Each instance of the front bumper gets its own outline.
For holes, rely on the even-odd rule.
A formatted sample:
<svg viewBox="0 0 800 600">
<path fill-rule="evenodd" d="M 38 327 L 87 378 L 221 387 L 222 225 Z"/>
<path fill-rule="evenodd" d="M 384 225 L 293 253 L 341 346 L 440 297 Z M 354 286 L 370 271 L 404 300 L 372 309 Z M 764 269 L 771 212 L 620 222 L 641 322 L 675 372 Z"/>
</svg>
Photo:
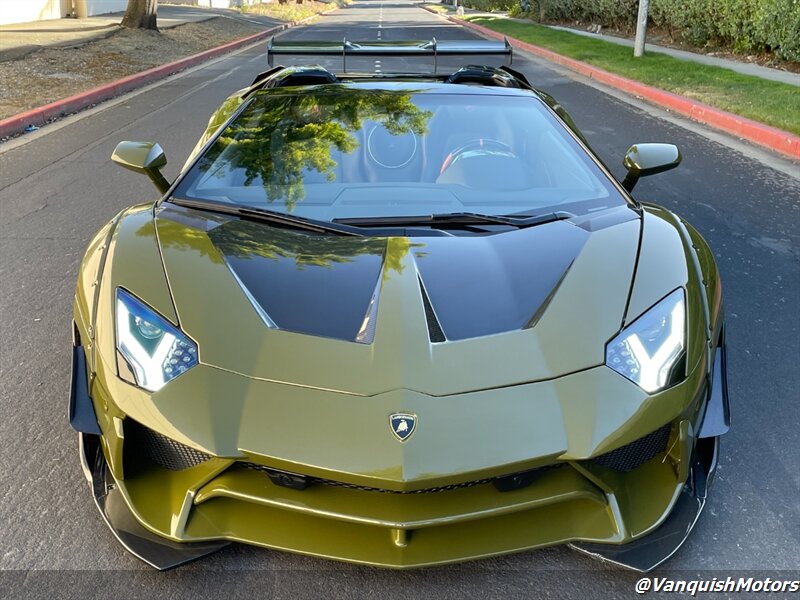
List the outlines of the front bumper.
<svg viewBox="0 0 800 600">
<path fill-rule="evenodd" d="M 310 498 L 307 490 L 296 490 L 274 485 L 266 475 L 250 469 L 226 469 L 195 493 L 189 492 L 177 515 L 162 508 L 171 504 L 171 490 L 187 472 L 151 471 L 146 481 L 115 482 L 109 471 L 97 436 L 81 434 L 81 458 L 99 510 L 117 538 L 130 552 L 156 568 L 168 569 L 216 551 L 232 541 L 379 566 L 401 568 L 456 562 L 569 542 L 572 548 L 620 565 L 642 571 L 650 570 L 671 556 L 685 540 L 701 512 L 716 464 L 719 438 L 698 439 L 685 486 L 667 454 L 657 456 L 623 477 L 632 487 L 628 498 L 611 490 L 603 491 L 599 479 L 593 484 L 591 472 L 570 464 L 542 472 L 531 486 L 501 494 L 490 483 L 425 494 L 396 495 L 353 489 L 320 486 Z M 630 523 L 621 520 L 620 502 L 643 502 L 637 518 L 642 522 L 662 523 L 633 538 Z M 175 530 L 176 519 L 185 520 L 181 542 L 171 540 L 160 530 L 157 535 L 141 524 L 159 524 L 167 530 Z M 683 450 L 691 452 L 691 439 L 676 440 Z"/>
<path fill-rule="evenodd" d="M 669 437 L 664 449 L 629 471 L 611 468 L 601 459 L 556 461 L 556 468 L 532 469 L 528 484 L 502 492 L 489 480 L 466 486 L 452 485 L 436 491 L 382 493 L 359 486 L 316 485 L 304 490 L 278 484 L 259 469 L 244 468 L 240 460 L 212 457 L 179 470 L 150 465 L 142 471 L 126 467 L 124 480 L 114 478 L 105 459 L 119 454 L 124 445 L 128 419 L 116 419 L 117 430 L 98 437 L 91 432 L 81 432 L 81 456 L 98 508 L 115 535 L 129 551 L 158 569 L 167 569 L 206 555 L 233 541 L 365 564 L 403 568 L 449 563 L 565 543 L 580 551 L 626 567 L 646 572 L 673 555 L 685 540 L 701 512 L 716 465 L 719 435 L 727 428 L 729 415 L 724 384 L 724 352 L 717 352 L 712 388 L 705 386 L 692 411 L 671 421 Z M 73 414 L 86 414 L 87 395 L 73 399 Z"/>
</svg>

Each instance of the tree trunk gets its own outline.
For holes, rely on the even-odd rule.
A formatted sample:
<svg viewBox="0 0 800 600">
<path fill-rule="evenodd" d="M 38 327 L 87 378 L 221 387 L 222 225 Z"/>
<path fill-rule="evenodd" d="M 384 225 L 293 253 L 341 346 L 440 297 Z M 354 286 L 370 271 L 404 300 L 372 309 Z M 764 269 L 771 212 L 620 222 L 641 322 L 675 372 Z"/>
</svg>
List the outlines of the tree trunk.
<svg viewBox="0 0 800 600">
<path fill-rule="evenodd" d="M 634 45 L 634 57 L 642 57 L 645 51 L 647 22 L 648 18 L 649 0 L 639 0 L 638 17 Z"/>
<path fill-rule="evenodd" d="M 158 31 L 157 22 L 157 12 L 158 0 L 128 0 L 128 4 L 126 12 L 122 20 L 121 25 L 128 28 L 140 28 Z"/>
</svg>

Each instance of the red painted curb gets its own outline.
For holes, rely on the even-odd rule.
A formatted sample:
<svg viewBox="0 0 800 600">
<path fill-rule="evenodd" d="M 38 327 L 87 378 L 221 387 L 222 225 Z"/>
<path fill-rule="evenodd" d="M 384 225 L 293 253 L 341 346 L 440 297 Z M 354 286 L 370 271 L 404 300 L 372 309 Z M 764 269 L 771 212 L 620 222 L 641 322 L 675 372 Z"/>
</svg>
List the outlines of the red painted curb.
<svg viewBox="0 0 800 600">
<path fill-rule="evenodd" d="M 800 137 L 793 134 L 699 102 L 694 100 L 623 77 L 595 67 L 583 62 L 563 56 L 552 51 L 502 34 L 490 29 L 464 20 L 446 16 L 450 21 L 467 27 L 494 39 L 502 39 L 506 37 L 513 46 L 549 60 L 610 86 L 643 98 L 651 102 L 697 121 L 737 136 L 795 159 L 800 159 Z"/>
<path fill-rule="evenodd" d="M 76 112 L 89 106 L 125 93 L 143 85 L 163 78 L 203 62 L 253 43 L 286 29 L 300 24 L 315 17 L 333 12 L 338 7 L 299 21 L 282 24 L 250 36 L 242 38 L 179 60 L 143 71 L 37 108 L 0 120 L 0 139 L 22 132 L 28 124 L 43 125 L 50 119 Z"/>
</svg>

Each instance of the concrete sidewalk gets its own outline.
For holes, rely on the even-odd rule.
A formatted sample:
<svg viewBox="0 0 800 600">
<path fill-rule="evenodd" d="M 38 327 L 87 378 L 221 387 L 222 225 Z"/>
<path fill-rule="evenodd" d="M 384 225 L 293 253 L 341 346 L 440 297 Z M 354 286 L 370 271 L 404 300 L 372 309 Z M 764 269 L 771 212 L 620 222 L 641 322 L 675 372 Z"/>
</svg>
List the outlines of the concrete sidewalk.
<svg viewBox="0 0 800 600">
<path fill-rule="evenodd" d="M 743 74 L 797 86 L 800 86 L 800 74 L 766 67 L 760 65 L 666 47 L 647 43 L 645 51 L 666 54 L 679 59 L 728 69 Z M 601 33 L 598 34 L 562 26 L 544 25 L 551 28 L 624 46 L 633 47 L 633 41 L 627 39 Z M 533 23 L 528 20 L 509 17 L 506 12 L 487 12 L 470 9 L 464 9 L 464 13 L 473 16 L 481 16 L 497 18 L 506 18 L 522 23 Z M 440 13 L 451 17 L 455 17 L 457 12 L 448 8 L 447 12 Z"/>
<path fill-rule="evenodd" d="M 124 13 L 119 12 L 79 19 L 66 18 L 5 25 L 0 26 L 0 61 L 12 60 L 22 57 L 43 47 L 73 47 L 111 35 L 120 29 L 120 23 Z M 160 5 L 158 9 L 158 29 L 167 29 L 188 23 L 194 23 L 208 20 L 218 17 L 224 17 L 269 27 L 279 24 L 277 20 L 266 17 L 240 15 L 238 11 L 221 9 L 206 9 L 197 7 L 168 5 Z"/>
</svg>

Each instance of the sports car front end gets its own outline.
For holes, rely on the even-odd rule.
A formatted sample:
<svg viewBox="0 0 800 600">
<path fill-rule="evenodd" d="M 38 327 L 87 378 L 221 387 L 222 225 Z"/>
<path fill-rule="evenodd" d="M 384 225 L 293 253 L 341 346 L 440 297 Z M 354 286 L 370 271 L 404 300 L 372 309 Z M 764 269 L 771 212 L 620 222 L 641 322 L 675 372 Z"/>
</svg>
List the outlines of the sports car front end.
<svg viewBox="0 0 800 600">
<path fill-rule="evenodd" d="M 456 236 L 444 231 L 453 224 L 368 235 L 339 235 L 264 222 L 258 213 L 205 210 L 190 203 L 162 201 L 125 210 L 96 235 L 83 261 L 76 297 L 71 419 L 80 432 L 84 468 L 103 516 L 127 549 L 158 568 L 169 568 L 236 542 L 373 565 L 401 568 L 448 563 L 561 544 L 643 571 L 655 567 L 678 549 L 701 511 L 716 463 L 718 439 L 728 426 L 721 288 L 711 252 L 697 232 L 663 207 L 605 200 L 591 210 L 522 226 L 501 220 Z M 443 161 L 441 173 L 460 163 L 516 165 L 505 148 L 486 150 L 482 144 Z M 201 158 L 194 167 L 224 172 Z M 458 187 L 441 174 L 437 182 Z"/>
</svg>

